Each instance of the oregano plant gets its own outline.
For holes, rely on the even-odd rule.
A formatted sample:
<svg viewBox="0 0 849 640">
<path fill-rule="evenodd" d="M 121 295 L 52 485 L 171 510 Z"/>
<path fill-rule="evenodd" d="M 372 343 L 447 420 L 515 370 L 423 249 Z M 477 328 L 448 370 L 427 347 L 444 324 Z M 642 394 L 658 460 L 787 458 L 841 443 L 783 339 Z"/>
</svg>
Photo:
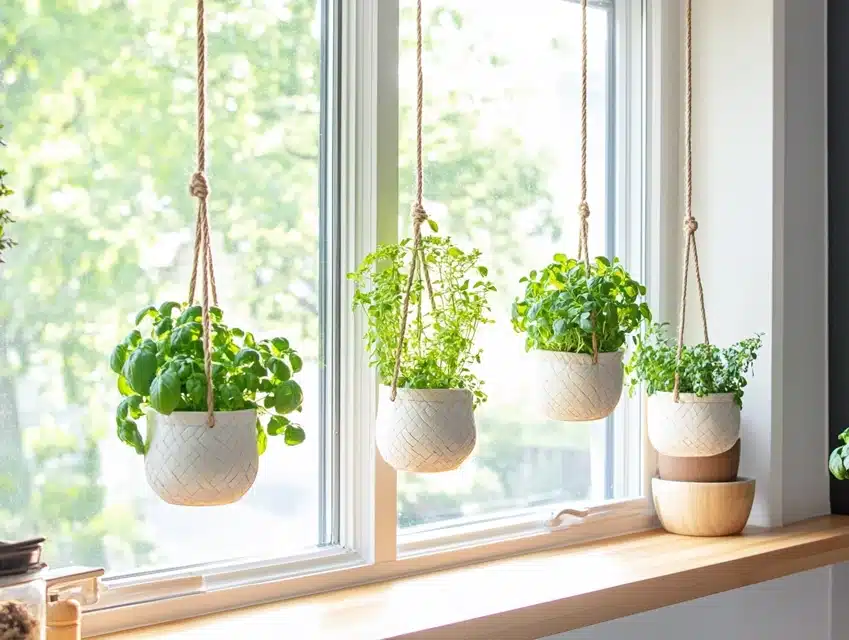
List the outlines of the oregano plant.
<svg viewBox="0 0 849 640">
<path fill-rule="evenodd" d="M 118 375 L 118 389 L 123 397 L 116 412 L 118 438 L 142 455 L 147 451 L 136 422 L 149 407 L 166 416 L 176 411 L 207 411 L 207 380 L 204 370 L 204 357 L 202 341 L 201 306 L 167 302 L 158 307 L 149 306 L 138 312 L 135 321 L 136 327 L 112 350 L 109 367 Z M 223 324 L 223 314 L 219 308 L 210 308 L 214 407 L 216 411 L 257 410 L 257 444 L 260 455 L 267 449 L 267 435 L 282 436 L 287 445 L 298 445 L 306 439 L 304 429 L 290 419 L 289 414 L 302 410 L 303 392 L 293 376 L 303 368 L 303 360 L 284 337 L 256 340 L 251 333 Z M 140 327 L 147 327 L 145 338 Z"/>
<path fill-rule="evenodd" d="M 725 348 L 703 343 L 683 346 L 680 363 L 677 363 L 677 344 L 674 338 L 668 336 L 666 328 L 668 324 L 651 325 L 643 335 L 634 337 L 635 347 L 632 355 L 626 365 L 626 372 L 630 380 L 630 388 L 632 395 L 642 382 L 648 395 L 653 395 L 659 392 L 673 392 L 676 369 L 679 373 L 679 392 L 702 396 L 721 393 L 732 393 L 738 406 L 742 407 L 742 398 L 747 382 L 746 375 L 753 366 L 762 343 L 762 334 L 758 334 Z"/>
<path fill-rule="evenodd" d="M 534 350 L 593 354 L 592 334 L 595 330 L 599 353 L 620 351 L 625 345 L 627 337 L 639 328 L 644 320 L 651 320 L 650 308 L 641 300 L 647 289 L 631 277 L 617 258 L 611 261 L 604 257 L 598 257 L 587 267 L 585 262 L 556 253 L 552 263 L 540 270 L 533 270 L 519 281 L 525 284 L 524 297 L 516 299 L 512 306 L 512 321 L 515 332 L 526 334 L 525 346 L 527 351 Z"/>
<path fill-rule="evenodd" d="M 0 264 L 3 264 L 3 253 L 15 244 L 7 233 L 7 228 L 13 221 L 9 210 L 0 205 Z M 5 185 L 4 179 L 8 174 L 6 170 L 0 168 L 0 198 L 4 198 L 13 194 L 13 191 Z M 5 143 L 0 138 L 0 146 L 5 146 Z M 4 127 L 0 124 L 0 130 Z"/>
<path fill-rule="evenodd" d="M 472 392 L 476 406 L 487 399 L 480 381 L 472 368 L 481 361 L 481 351 L 475 347 L 475 338 L 480 325 L 490 322 L 487 296 L 496 289 L 487 278 L 488 268 L 478 264 L 481 253 L 476 250 L 465 252 L 452 244 L 450 239 L 432 235 L 421 238 L 420 257 L 427 263 L 433 286 L 435 307 L 429 304 L 426 282 L 418 270 L 411 293 L 409 321 L 402 353 L 398 387 L 417 389 L 467 389 Z M 369 327 L 364 337 L 367 349 L 382 384 L 391 385 L 394 371 L 400 330 L 403 299 L 413 252 L 413 241 L 406 239 L 399 243 L 382 245 L 364 259 L 357 270 L 347 276 L 356 284 L 352 307 L 365 311 Z"/>
</svg>

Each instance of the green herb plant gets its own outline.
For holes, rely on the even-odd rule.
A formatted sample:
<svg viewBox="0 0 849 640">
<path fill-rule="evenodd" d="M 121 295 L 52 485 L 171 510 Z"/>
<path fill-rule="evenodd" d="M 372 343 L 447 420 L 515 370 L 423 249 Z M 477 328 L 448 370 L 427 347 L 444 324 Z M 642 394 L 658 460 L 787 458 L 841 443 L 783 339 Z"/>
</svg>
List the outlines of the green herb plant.
<svg viewBox="0 0 849 640">
<path fill-rule="evenodd" d="M 148 306 L 136 314 L 136 328 L 111 352 L 110 367 L 118 376 L 118 388 L 123 398 L 117 408 L 116 417 L 118 438 L 142 455 L 147 451 L 135 420 L 143 416 L 148 406 L 164 416 L 174 411 L 207 411 L 207 381 L 204 371 L 201 306 L 167 302 L 158 307 Z M 282 435 L 286 445 L 298 445 L 306 439 L 303 428 L 289 419 L 288 414 L 302 410 L 303 391 L 292 376 L 302 369 L 303 361 L 284 337 L 257 341 L 251 333 L 224 325 L 222 311 L 214 306 L 210 311 L 215 411 L 233 411 L 253 409 L 268 417 L 265 426 L 258 416 L 256 425 L 258 450 L 261 455 L 267 448 L 267 435 Z M 144 338 L 139 328 L 149 320 L 149 337 Z"/>
<path fill-rule="evenodd" d="M 2 257 L 4 252 L 16 244 L 6 235 L 6 229 L 13 221 L 10 216 L 10 212 L 6 209 L 0 206 L 0 265 L 4 262 Z M 5 185 L 4 178 L 8 175 L 7 171 L 0 169 L 0 198 L 7 197 L 13 194 L 12 190 Z M 2 140 L 0 140 L 0 146 L 5 146 Z M 4 126 L 0 124 L 0 130 Z"/>
<path fill-rule="evenodd" d="M 762 343 L 762 333 L 723 349 L 711 344 L 683 345 L 680 364 L 676 366 L 677 342 L 666 333 L 667 324 L 656 324 L 649 327 L 644 335 L 635 337 L 635 349 L 625 368 L 630 381 L 630 390 L 632 395 L 642 382 L 648 395 L 673 391 L 676 368 L 679 372 L 679 392 L 702 396 L 720 393 L 732 393 L 738 406 L 742 407 L 743 390 L 747 384 L 746 375 L 753 366 Z"/>
<path fill-rule="evenodd" d="M 829 470 L 836 479 L 841 480 L 849 479 L 849 429 L 846 429 L 837 437 L 843 444 L 835 448 L 831 453 L 829 460 Z"/>
<path fill-rule="evenodd" d="M 552 263 L 539 271 L 533 270 L 519 281 L 526 284 L 524 298 L 517 298 L 512 306 L 512 321 L 515 332 L 526 334 L 525 347 L 527 351 L 534 350 L 593 354 L 592 334 L 595 329 L 599 352 L 614 352 L 624 348 L 628 335 L 637 330 L 643 321 L 652 319 L 648 305 L 640 301 L 647 289 L 631 277 L 617 258 L 611 261 L 604 257 L 597 257 L 587 270 L 585 262 L 556 253 Z"/>
<path fill-rule="evenodd" d="M 408 324 L 402 354 L 398 387 L 414 389 L 467 389 L 473 393 L 475 407 L 486 400 L 481 381 L 472 371 L 473 366 L 481 362 L 481 351 L 475 348 L 475 336 L 481 324 L 489 323 L 487 296 L 496 289 L 487 278 L 488 269 L 478 264 L 480 251 L 464 252 L 452 244 L 450 239 L 437 236 L 424 236 L 420 249 L 420 258 L 426 262 L 434 291 L 435 308 L 430 307 L 423 275 L 419 268 L 412 287 Z M 347 276 L 356 284 L 352 308 L 364 310 L 368 321 L 368 328 L 364 338 L 371 357 L 371 366 L 376 367 L 381 384 L 391 385 L 395 366 L 401 321 L 403 299 L 413 252 L 413 242 L 407 239 L 397 244 L 383 245 L 365 258 L 357 270 Z"/>
</svg>

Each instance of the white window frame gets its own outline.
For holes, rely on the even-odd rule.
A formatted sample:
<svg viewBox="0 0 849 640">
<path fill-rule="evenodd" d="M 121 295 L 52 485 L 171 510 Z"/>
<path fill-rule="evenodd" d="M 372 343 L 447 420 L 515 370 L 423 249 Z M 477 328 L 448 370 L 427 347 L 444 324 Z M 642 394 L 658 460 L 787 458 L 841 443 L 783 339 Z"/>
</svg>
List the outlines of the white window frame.
<svg viewBox="0 0 849 640">
<path fill-rule="evenodd" d="M 397 535 L 396 472 L 382 461 L 373 442 L 378 383 L 361 346 L 365 323 L 360 314 L 345 313 L 353 291 L 350 283 L 343 282 L 337 369 L 340 380 L 338 452 L 339 542 L 293 558 L 231 561 L 107 579 L 100 603 L 86 609 L 83 631 L 87 637 L 366 583 L 612 536 L 652 527 L 656 524 L 648 495 L 648 477 L 653 468 L 640 426 L 640 401 L 623 401 L 632 428 L 622 430 L 615 445 L 618 488 L 636 488 L 643 498 L 592 504 L 594 515 L 572 525 L 551 531 L 542 524 L 553 508 L 519 510 L 505 516 L 404 536 Z M 338 256 L 343 272 L 351 271 L 381 241 L 394 241 L 398 233 L 398 0 L 333 0 L 337 9 L 344 3 L 346 11 L 340 18 L 341 51 L 329 51 L 330 65 L 341 80 L 332 101 L 340 106 L 339 140 L 326 142 L 338 160 L 339 181 L 325 197 L 336 199 L 340 208 Z M 675 168 L 677 136 L 667 133 L 664 94 L 678 87 L 660 83 L 670 32 L 667 25 L 673 0 L 610 0 L 616 3 L 616 51 L 630 54 L 615 56 L 617 161 L 614 174 L 618 214 L 630 223 L 616 226 L 615 249 L 653 294 L 649 302 L 655 310 L 667 303 L 663 284 L 668 280 L 659 248 L 669 199 L 658 174 Z"/>
</svg>

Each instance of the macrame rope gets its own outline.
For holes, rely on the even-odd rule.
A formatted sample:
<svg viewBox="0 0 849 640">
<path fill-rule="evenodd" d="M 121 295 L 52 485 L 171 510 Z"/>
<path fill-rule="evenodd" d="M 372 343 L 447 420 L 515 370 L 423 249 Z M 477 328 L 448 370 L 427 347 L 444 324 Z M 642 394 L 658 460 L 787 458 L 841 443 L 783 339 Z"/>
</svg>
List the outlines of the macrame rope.
<svg viewBox="0 0 849 640">
<path fill-rule="evenodd" d="M 194 303 L 199 264 L 202 269 L 201 295 L 202 317 L 202 337 L 205 375 L 207 382 L 207 424 L 211 429 L 214 425 L 214 391 L 212 379 L 212 354 L 210 340 L 211 333 L 210 306 L 210 297 L 213 305 L 218 306 L 218 299 L 213 267 L 208 206 L 210 191 L 208 180 L 206 176 L 206 53 L 205 0 L 197 0 L 197 168 L 191 179 L 189 190 L 192 196 L 198 200 L 192 272 L 189 289 L 189 306 Z"/>
<path fill-rule="evenodd" d="M 424 166 L 423 157 L 423 117 L 424 95 L 422 0 L 418 0 L 416 17 L 417 37 L 416 55 L 417 59 L 417 97 L 416 120 L 416 199 L 411 212 L 413 231 L 413 242 L 412 259 L 403 298 L 400 330 L 390 394 L 390 400 L 394 402 L 397 396 L 397 387 L 399 378 L 413 285 L 418 268 L 423 274 L 432 311 L 436 309 L 434 292 L 426 261 L 421 249 L 422 239 L 421 226 L 427 221 L 428 217 L 423 205 Z M 418 303 L 421 308 L 421 296 Z"/>
<path fill-rule="evenodd" d="M 587 0 L 582 0 L 581 45 L 581 162 L 580 201 L 578 209 L 580 222 L 578 254 L 578 260 L 584 260 L 587 278 L 590 278 L 590 261 L 588 245 L 589 222 L 590 210 L 587 199 L 588 195 L 588 37 L 587 14 Z M 598 340 L 595 328 L 595 313 L 591 315 L 592 329 L 593 364 L 598 364 Z"/>
<path fill-rule="evenodd" d="M 699 225 L 693 214 L 693 174 L 692 129 L 693 79 L 692 66 L 692 0 L 687 0 L 686 13 L 686 49 L 685 100 L 685 217 L 684 222 L 685 240 L 682 280 L 682 290 L 679 321 L 679 327 L 673 399 L 677 403 L 679 399 L 680 375 L 679 370 L 683 349 L 690 259 L 692 254 L 702 322 L 704 344 L 709 344 L 708 324 L 705 305 L 703 284 L 701 276 L 696 239 L 696 233 Z"/>
</svg>

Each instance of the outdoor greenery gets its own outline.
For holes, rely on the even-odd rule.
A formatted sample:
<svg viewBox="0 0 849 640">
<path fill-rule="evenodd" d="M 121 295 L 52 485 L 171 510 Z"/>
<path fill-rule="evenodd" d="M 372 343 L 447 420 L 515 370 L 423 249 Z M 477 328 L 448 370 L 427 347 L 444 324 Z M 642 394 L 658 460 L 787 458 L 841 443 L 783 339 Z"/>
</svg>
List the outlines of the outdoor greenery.
<svg viewBox="0 0 849 640">
<path fill-rule="evenodd" d="M 195 133 L 194 7 L 174 0 L 36 2 L 9 0 L 0 6 L 0 119 L 9 125 L 3 165 L 13 170 L 15 194 L 8 199 L 18 244 L 0 271 L 0 539 L 39 533 L 49 536 L 48 561 L 55 567 L 76 563 L 125 570 L 167 560 L 146 516 L 147 505 L 129 495 L 129 487 L 104 484 L 125 461 L 114 451 L 115 407 L 121 400 L 108 364 L 110 351 L 123 337 L 137 310 L 155 299 L 182 299 L 191 263 L 195 203 L 188 193 Z M 321 303 L 318 200 L 320 89 L 319 3 L 314 0 L 209 1 L 208 111 L 212 233 L 220 275 L 219 292 L 233 325 L 255 327 L 257 336 L 285 332 L 298 346 L 306 369 L 320 364 L 318 309 Z M 552 191 L 563 182 L 562 167 L 551 154 L 527 144 L 512 112 L 496 108 L 523 98 L 510 88 L 531 47 L 557 66 L 558 83 L 578 83 L 575 46 L 567 20 L 542 39 L 483 38 L 479 2 L 436 0 L 425 5 L 427 185 L 428 209 L 459 247 L 481 246 L 489 260 L 491 282 L 500 290 L 488 298 L 493 310 L 509 308 L 508 291 L 533 239 L 560 240 L 564 221 L 554 208 Z M 529 429 L 522 408 L 493 397 L 479 412 L 481 451 L 472 481 L 448 490 L 399 479 L 399 502 L 404 522 L 418 523 L 437 506 L 522 498 L 503 468 L 518 469 L 549 428 Z M 402 84 L 398 217 L 407 222 L 413 188 L 415 153 L 413 84 Z M 401 78 L 411 78 L 414 60 L 414 3 L 402 0 Z M 543 448 L 585 448 L 584 436 L 557 434 Z M 475 83 L 449 81 L 459 58 Z M 571 4 L 540 2 L 540 9 L 571 11 Z M 606 85 L 590 85 L 591 100 L 601 101 Z M 557 122 L 571 121 L 569 112 L 557 111 Z"/>
<path fill-rule="evenodd" d="M 660 392 L 672 392 L 674 388 L 675 372 L 679 372 L 679 392 L 692 393 L 698 396 L 720 393 L 732 393 L 737 404 L 741 407 L 744 389 L 747 384 L 746 375 L 753 366 L 762 343 L 762 333 L 741 341 L 724 349 L 711 344 L 683 345 L 680 364 L 676 364 L 677 342 L 666 333 L 666 324 L 656 324 L 649 327 L 644 335 L 635 337 L 635 347 L 632 355 L 626 366 L 626 373 L 630 378 L 632 395 L 641 383 L 645 385 L 646 392 L 650 395 Z"/>
<path fill-rule="evenodd" d="M 136 326 L 150 319 L 150 338 L 143 338 L 139 329 L 134 329 L 114 348 L 110 357 L 110 367 L 118 376 L 118 389 L 123 397 L 116 412 L 118 438 L 141 454 L 146 454 L 146 446 L 135 421 L 143 416 L 148 406 L 164 416 L 177 411 L 207 411 L 208 386 L 204 366 L 202 311 L 200 306 L 166 302 L 159 307 L 147 306 L 136 315 Z M 251 409 L 270 414 L 265 424 L 257 418 L 257 444 L 260 455 L 266 451 L 268 435 L 283 435 L 287 445 L 300 445 L 305 439 L 304 429 L 286 416 L 303 408 L 303 391 L 292 376 L 302 370 L 303 360 L 283 337 L 257 341 L 251 333 L 224 325 L 222 310 L 213 306 L 209 311 L 211 330 L 213 404 L 216 411 L 235 411 Z"/>
<path fill-rule="evenodd" d="M 419 250 L 414 249 L 413 241 L 407 238 L 396 244 L 382 245 L 364 259 L 357 271 L 348 275 L 357 284 L 352 307 L 363 309 L 368 319 L 368 329 L 364 339 L 382 384 L 391 385 L 394 372 L 401 328 L 403 300 L 415 250 L 419 260 L 414 277 L 409 304 L 410 310 L 402 352 L 398 387 L 417 389 L 469 389 L 477 406 L 486 399 L 480 381 L 471 368 L 481 362 L 481 350 L 476 346 L 475 339 L 480 325 L 489 322 L 487 296 L 496 289 L 487 278 L 488 268 L 477 264 L 481 254 L 476 249 L 467 253 L 452 244 L 450 238 L 423 236 Z M 430 305 L 422 264 L 426 265 L 432 285 L 435 307 Z"/>
<path fill-rule="evenodd" d="M 0 264 L 3 264 L 3 255 L 4 251 L 9 249 L 14 243 L 11 238 L 7 233 L 7 228 L 12 222 L 10 212 L 6 209 L 0 206 Z M 4 179 L 9 173 L 0 167 L 0 198 L 7 197 L 13 195 L 13 191 L 5 184 Z M 0 148 L 6 144 L 0 138 Z M 0 124 L 0 130 L 4 126 Z"/>
<path fill-rule="evenodd" d="M 552 263 L 539 271 L 533 270 L 519 281 L 526 284 L 524 299 L 517 298 L 512 306 L 512 321 L 515 332 L 526 333 L 525 350 L 537 349 L 550 351 L 593 354 L 593 331 L 597 338 L 598 351 L 603 353 L 619 351 L 625 346 L 627 336 L 639 328 L 644 320 L 652 320 L 649 306 L 639 299 L 646 294 L 646 288 L 631 277 L 616 257 L 611 261 L 604 257 L 597 257 L 588 268 L 585 263 L 562 254 L 556 254 Z"/>
</svg>

